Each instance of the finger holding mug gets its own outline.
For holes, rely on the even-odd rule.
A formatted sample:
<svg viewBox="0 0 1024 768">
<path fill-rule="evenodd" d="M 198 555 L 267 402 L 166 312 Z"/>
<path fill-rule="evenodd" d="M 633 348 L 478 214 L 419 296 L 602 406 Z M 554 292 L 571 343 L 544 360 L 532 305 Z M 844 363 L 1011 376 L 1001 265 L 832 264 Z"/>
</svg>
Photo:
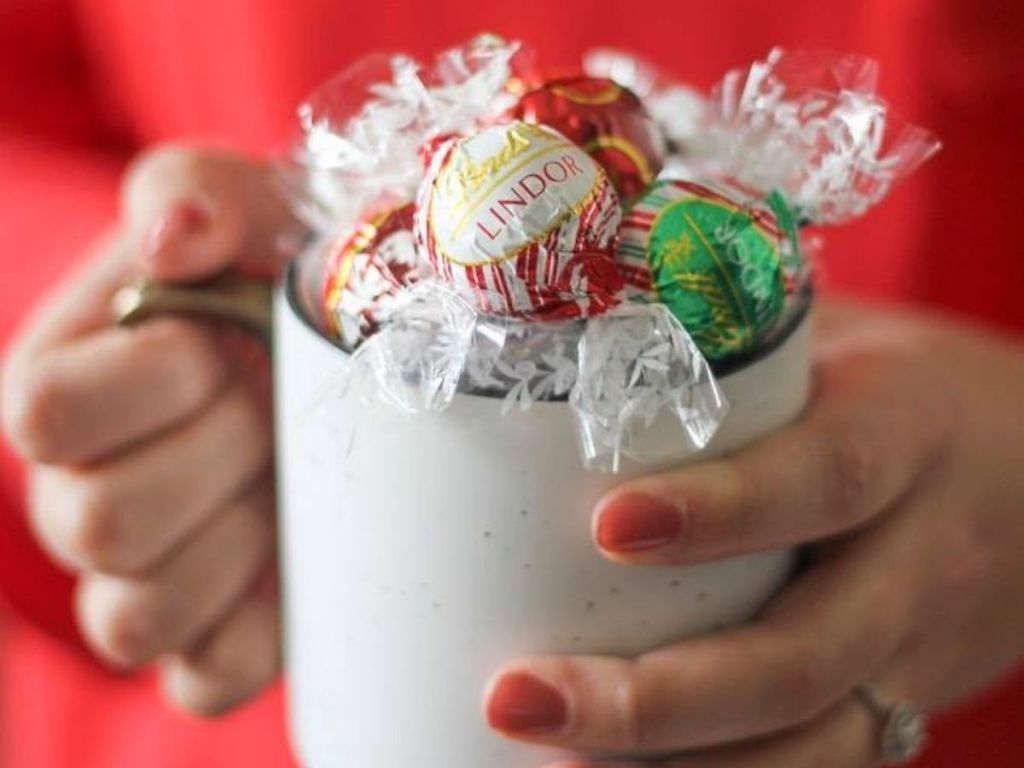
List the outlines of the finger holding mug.
<svg viewBox="0 0 1024 768">
<path fill-rule="evenodd" d="M 129 170 L 124 183 L 122 221 L 88 255 L 83 265 L 47 300 L 16 341 L 4 368 L 3 425 L 14 446 L 29 461 L 31 522 L 43 547 L 78 577 L 78 615 L 85 639 L 101 657 L 120 667 L 137 667 L 169 652 L 188 654 L 201 642 L 204 647 L 238 643 L 236 607 L 250 601 L 254 583 L 270 568 L 273 537 L 273 489 L 264 481 L 272 456 L 269 402 L 269 365 L 263 347 L 224 325 L 199 322 L 179 313 L 129 325 L 111 325 L 111 303 L 120 290 L 142 278 L 192 285 L 232 268 L 270 276 L 282 260 L 281 243 L 300 233 L 268 164 L 223 152 L 168 146 L 143 155 Z M 276 665 L 261 664 L 257 680 L 213 675 L 198 710 L 217 711 L 255 692 L 276 674 Z M 273 623 L 246 621 L 247 626 L 262 626 L 270 636 L 264 644 L 276 660 L 277 638 Z M 268 291 L 249 292 L 250 315 Z M 182 688 L 168 685 L 171 696 L 187 707 L 195 700 L 174 694 Z"/>
</svg>

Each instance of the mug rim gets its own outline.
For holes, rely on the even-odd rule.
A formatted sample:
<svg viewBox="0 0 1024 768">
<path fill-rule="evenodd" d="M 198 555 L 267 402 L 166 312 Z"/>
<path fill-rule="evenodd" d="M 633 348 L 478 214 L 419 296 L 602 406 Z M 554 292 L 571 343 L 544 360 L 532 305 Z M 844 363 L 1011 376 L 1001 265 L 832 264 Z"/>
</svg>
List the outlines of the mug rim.
<svg viewBox="0 0 1024 768">
<path fill-rule="evenodd" d="M 719 362 L 709 362 L 713 375 L 720 379 L 743 370 L 759 362 L 770 355 L 785 343 L 803 323 L 809 314 L 814 300 L 814 291 L 810 284 L 802 288 L 798 297 L 798 308 L 787 320 L 787 325 L 768 342 L 745 354 Z M 289 309 L 309 331 L 336 350 L 346 358 L 352 357 L 353 352 L 344 348 L 337 340 L 328 336 L 308 314 L 303 308 L 298 292 L 299 258 L 292 261 L 286 266 L 282 281 L 284 297 Z M 490 391 L 460 391 L 460 394 L 499 399 L 505 395 Z M 550 398 L 551 401 L 566 400 L 566 396 Z"/>
</svg>

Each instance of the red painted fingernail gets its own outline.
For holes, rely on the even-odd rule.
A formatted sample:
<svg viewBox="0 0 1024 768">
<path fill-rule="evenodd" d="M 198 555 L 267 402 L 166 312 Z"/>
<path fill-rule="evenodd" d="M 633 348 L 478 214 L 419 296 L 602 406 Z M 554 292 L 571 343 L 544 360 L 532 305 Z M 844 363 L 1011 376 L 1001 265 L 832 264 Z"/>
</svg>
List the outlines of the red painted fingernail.
<svg viewBox="0 0 1024 768">
<path fill-rule="evenodd" d="M 629 553 L 653 549 L 666 545 L 679 537 L 683 529 L 683 520 L 680 510 L 674 505 L 663 499 L 643 493 L 630 493 L 614 498 L 600 511 L 596 531 L 597 542 L 602 549 L 616 553 Z"/>
<path fill-rule="evenodd" d="M 185 201 L 173 205 L 158 219 L 149 236 L 145 245 L 146 255 L 151 258 L 162 251 L 168 245 L 196 233 L 202 229 L 209 223 L 211 216 L 206 207 L 194 201 Z"/>
<path fill-rule="evenodd" d="M 513 673 L 502 676 L 491 693 L 486 712 L 488 723 L 497 730 L 522 733 L 554 730 L 565 725 L 568 718 L 568 709 L 566 701 L 560 692 L 550 685 L 531 675 L 524 673 Z"/>
</svg>

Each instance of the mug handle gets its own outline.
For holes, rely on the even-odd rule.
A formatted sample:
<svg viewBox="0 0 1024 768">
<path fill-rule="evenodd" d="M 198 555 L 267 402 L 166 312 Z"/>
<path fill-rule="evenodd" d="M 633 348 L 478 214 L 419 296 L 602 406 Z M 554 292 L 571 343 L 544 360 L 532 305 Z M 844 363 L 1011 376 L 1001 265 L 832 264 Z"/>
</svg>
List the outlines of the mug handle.
<svg viewBox="0 0 1024 768">
<path fill-rule="evenodd" d="M 225 321 L 235 324 L 269 344 L 271 336 L 272 285 L 265 280 L 245 276 L 232 271 L 200 283 L 172 284 L 149 280 L 143 280 L 124 286 L 115 293 L 112 300 L 112 309 L 115 321 L 120 325 L 133 325 L 157 315 L 176 314 Z"/>
</svg>

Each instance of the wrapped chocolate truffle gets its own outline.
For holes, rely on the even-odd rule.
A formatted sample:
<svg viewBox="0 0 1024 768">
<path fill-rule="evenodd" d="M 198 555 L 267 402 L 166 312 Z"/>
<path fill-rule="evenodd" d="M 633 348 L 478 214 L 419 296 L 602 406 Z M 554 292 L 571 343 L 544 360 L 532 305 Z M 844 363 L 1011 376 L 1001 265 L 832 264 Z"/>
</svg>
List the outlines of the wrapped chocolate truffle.
<svg viewBox="0 0 1024 768">
<path fill-rule="evenodd" d="M 617 194 L 601 167 L 581 148 L 550 128 L 519 122 L 489 126 L 467 137 L 455 138 L 435 152 L 417 200 L 416 229 L 418 240 L 441 279 L 469 293 L 482 312 L 528 319 L 564 319 L 597 315 L 618 303 L 622 284 L 611 247 L 622 215 Z"/>
<path fill-rule="evenodd" d="M 414 205 L 407 203 L 383 205 L 380 210 L 364 216 L 349 235 L 332 244 L 325 265 L 323 293 L 324 316 L 330 330 L 346 349 L 353 349 L 374 333 L 387 318 L 400 292 L 423 278 L 426 271 L 419 258 L 412 231 Z"/>
<path fill-rule="evenodd" d="M 722 185 L 668 179 L 657 182 L 630 210 L 619 229 L 618 258 L 623 277 L 647 299 L 663 303 L 672 311 L 709 360 L 715 361 L 750 352 L 777 323 L 783 312 L 786 293 L 783 264 L 799 258 L 797 235 L 786 203 L 778 194 L 763 201 L 745 201 L 741 192 Z"/>
<path fill-rule="evenodd" d="M 617 259 L 634 300 L 665 303 L 711 361 L 723 362 L 752 352 L 765 343 L 806 296 L 811 271 L 802 252 L 800 227 L 812 224 L 836 225 L 856 218 L 878 203 L 895 183 L 938 149 L 938 143 L 924 131 L 900 123 L 874 92 L 874 64 L 856 56 L 776 50 L 748 70 L 731 73 L 718 85 L 706 142 L 714 148 L 698 163 L 702 171 L 691 176 L 667 171 L 629 211 L 620 230 Z"/>
<path fill-rule="evenodd" d="M 511 112 L 512 117 L 536 124 L 552 127 L 578 145 L 600 164 L 623 199 L 632 198 L 642 193 L 651 183 L 661 169 L 664 157 L 664 140 L 639 98 L 628 89 L 607 78 L 580 76 L 551 80 L 523 95 Z"/>
</svg>

